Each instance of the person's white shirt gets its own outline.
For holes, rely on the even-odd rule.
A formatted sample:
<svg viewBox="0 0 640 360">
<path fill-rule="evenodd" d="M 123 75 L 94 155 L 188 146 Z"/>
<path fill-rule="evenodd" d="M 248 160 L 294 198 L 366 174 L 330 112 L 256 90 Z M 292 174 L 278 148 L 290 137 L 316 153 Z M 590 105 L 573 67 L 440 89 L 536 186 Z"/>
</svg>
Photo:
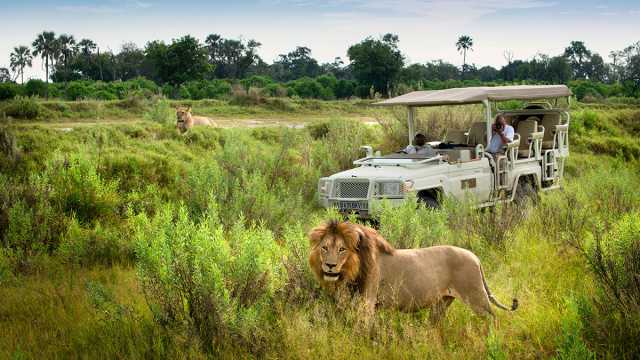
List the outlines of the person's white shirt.
<svg viewBox="0 0 640 360">
<path fill-rule="evenodd" d="M 405 153 L 410 154 L 416 154 L 420 155 L 429 154 L 431 151 L 431 146 L 427 144 L 426 144 L 422 146 L 414 145 L 408 145 L 404 150 Z"/>
<path fill-rule="evenodd" d="M 500 134 L 494 132 L 491 139 L 490 143 L 486 150 L 487 152 L 492 153 L 496 153 L 500 152 L 502 148 L 505 144 L 503 144 Z M 515 132 L 513 127 L 510 125 L 505 125 L 503 132 L 504 136 L 509 140 L 509 142 L 513 141 L 514 136 Z"/>
</svg>

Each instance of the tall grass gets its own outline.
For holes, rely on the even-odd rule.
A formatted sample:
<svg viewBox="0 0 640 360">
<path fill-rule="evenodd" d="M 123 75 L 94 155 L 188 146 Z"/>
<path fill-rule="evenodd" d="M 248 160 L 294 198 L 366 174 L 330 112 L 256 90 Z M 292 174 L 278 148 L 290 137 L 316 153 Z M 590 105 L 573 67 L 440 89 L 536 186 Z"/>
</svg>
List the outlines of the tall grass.
<svg viewBox="0 0 640 360">
<path fill-rule="evenodd" d="M 304 128 L 221 129 L 196 128 L 183 136 L 161 121 L 77 128 L 64 133 L 42 127 L 8 126 L 13 150 L 0 154 L 0 240 L 0 357 L 196 358 L 223 357 L 307 358 L 312 357 L 353 358 L 587 358 L 592 357 L 633 358 L 638 342 L 638 291 L 636 279 L 638 253 L 639 167 L 630 157 L 590 154 L 591 144 L 584 136 L 608 136 L 630 142 L 636 125 L 624 116 L 633 112 L 590 110 L 596 115 L 577 115 L 573 150 L 562 191 L 542 194 L 540 203 L 478 211 L 465 202 L 446 201 L 441 209 L 431 210 L 409 201 L 397 209 L 383 203 L 377 211 L 380 232 L 399 249 L 448 244 L 469 248 L 481 258 L 490 289 L 500 300 L 518 296 L 522 307 L 514 313 L 498 312 L 498 327 L 476 316 L 456 300 L 443 322 L 435 327 L 428 322 L 429 309 L 410 314 L 380 308 L 368 325 L 362 325 L 354 308 L 335 302 L 318 287 L 307 265 L 309 246 L 306 233 L 321 221 L 337 215 L 315 206 L 316 179 L 351 167 L 363 144 L 392 148 L 401 142 L 401 129 L 373 128 L 339 117 Z M 473 111 L 449 114 L 435 108 L 418 117 L 459 120 L 462 128 L 473 119 Z M 342 106 L 354 110 L 355 104 L 292 102 L 308 111 L 345 112 Z M 200 102 L 203 111 L 251 111 L 216 102 Z M 168 105 L 157 103 L 158 114 Z"/>
</svg>

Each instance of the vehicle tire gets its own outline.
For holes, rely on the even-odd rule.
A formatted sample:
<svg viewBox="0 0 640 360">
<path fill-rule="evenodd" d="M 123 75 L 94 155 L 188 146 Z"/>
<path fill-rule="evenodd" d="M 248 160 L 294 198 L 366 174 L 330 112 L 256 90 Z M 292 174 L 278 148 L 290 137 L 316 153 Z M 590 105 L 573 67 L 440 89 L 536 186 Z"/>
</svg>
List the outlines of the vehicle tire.
<svg viewBox="0 0 640 360">
<path fill-rule="evenodd" d="M 518 183 L 514 199 L 514 202 L 519 205 L 523 205 L 530 201 L 534 204 L 538 202 L 539 196 L 535 187 L 529 181 L 523 180 Z"/>
<path fill-rule="evenodd" d="M 440 208 L 440 205 L 438 201 L 432 195 L 428 194 L 422 194 L 418 195 L 418 205 L 420 206 L 424 206 L 430 209 L 436 209 Z"/>
</svg>

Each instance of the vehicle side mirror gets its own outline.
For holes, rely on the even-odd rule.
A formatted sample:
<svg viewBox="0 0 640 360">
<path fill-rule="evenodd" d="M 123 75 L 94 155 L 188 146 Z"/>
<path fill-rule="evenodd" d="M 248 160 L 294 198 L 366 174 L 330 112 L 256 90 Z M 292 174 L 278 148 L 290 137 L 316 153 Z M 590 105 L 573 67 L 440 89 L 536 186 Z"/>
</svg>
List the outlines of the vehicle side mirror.
<svg viewBox="0 0 640 360">
<path fill-rule="evenodd" d="M 361 145 L 360 150 L 364 150 L 366 153 L 366 157 L 372 157 L 373 155 L 373 150 L 372 146 L 362 146 Z"/>
</svg>

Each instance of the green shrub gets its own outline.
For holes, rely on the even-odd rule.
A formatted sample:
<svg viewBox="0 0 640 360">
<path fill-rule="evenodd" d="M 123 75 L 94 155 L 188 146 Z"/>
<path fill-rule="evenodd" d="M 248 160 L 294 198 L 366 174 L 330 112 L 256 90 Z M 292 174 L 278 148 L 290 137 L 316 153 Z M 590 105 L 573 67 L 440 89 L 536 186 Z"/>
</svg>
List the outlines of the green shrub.
<svg viewBox="0 0 640 360">
<path fill-rule="evenodd" d="M 57 199 L 62 209 L 69 215 L 75 215 L 80 223 L 85 224 L 98 219 L 110 219 L 117 213 L 120 197 L 117 191 L 118 185 L 117 181 L 106 181 L 99 175 L 95 161 L 87 156 L 78 153 L 67 156 L 57 155 L 52 158 L 47 165 L 47 175 L 50 179 L 56 191 Z"/>
<path fill-rule="evenodd" d="M 99 90 L 97 91 L 90 96 L 93 98 L 99 100 L 117 100 L 118 96 L 117 95 L 107 91 L 108 90 Z"/>
<path fill-rule="evenodd" d="M 286 97 L 288 94 L 287 89 L 284 85 L 273 83 L 271 83 L 266 85 L 263 89 L 266 95 L 273 97 Z"/>
<path fill-rule="evenodd" d="M 175 123 L 175 109 L 170 105 L 169 101 L 163 98 L 156 98 L 144 113 L 143 117 L 147 120 L 157 122 L 163 124 L 170 124 Z"/>
<path fill-rule="evenodd" d="M 10 101 L 4 106 L 3 111 L 9 116 L 21 119 L 35 119 L 43 113 L 43 109 L 41 105 L 33 98 L 21 97 L 17 97 Z"/>
<path fill-rule="evenodd" d="M 0 101 L 12 99 L 18 95 L 20 95 L 22 91 L 22 88 L 18 85 L 14 83 L 8 82 L 4 83 L 0 83 Z"/>
<path fill-rule="evenodd" d="M 201 223 L 191 220 L 185 207 L 176 208 L 167 205 L 151 220 L 143 214 L 133 218 L 139 278 L 156 321 L 196 336 L 203 348 L 210 352 L 223 346 L 229 341 L 242 346 L 256 353 L 262 350 L 264 332 L 258 330 L 267 325 L 273 295 L 284 284 L 284 273 L 280 261 L 282 253 L 269 232 L 258 228 L 246 229 L 239 223 L 226 235 L 218 220 L 215 209 L 211 209 Z"/>
<path fill-rule="evenodd" d="M 4 242 L 9 249 L 11 249 L 15 256 L 22 260 L 26 259 L 30 255 L 41 250 L 40 244 L 33 241 L 34 235 L 34 225 L 33 214 L 31 210 L 22 200 L 12 205 L 8 212 L 8 222 L 6 231 L 4 235 Z"/>
<path fill-rule="evenodd" d="M 83 82 L 74 81 L 70 83 L 66 89 L 65 94 L 65 98 L 72 101 L 77 100 L 86 99 L 92 97 L 93 93 L 91 88 L 90 88 Z"/>
<path fill-rule="evenodd" d="M 640 212 L 632 212 L 624 215 L 614 224 L 612 229 L 601 240 L 597 235 L 592 244 L 587 244 L 587 255 L 592 268 L 604 289 L 609 301 L 617 306 L 622 314 L 638 314 L 640 310 L 640 284 L 639 280 L 640 272 Z"/>
<path fill-rule="evenodd" d="M 47 85 L 44 81 L 37 79 L 31 79 L 24 84 L 25 95 L 30 97 L 34 96 L 45 97 L 47 90 Z"/>
<path fill-rule="evenodd" d="M 254 75 L 250 77 L 245 79 L 241 79 L 240 82 L 243 87 L 247 90 L 252 87 L 263 88 L 273 84 L 273 80 L 269 77 L 265 76 Z"/>
<path fill-rule="evenodd" d="M 587 360 L 596 358 L 595 354 L 587 347 L 582 337 L 583 325 L 582 320 L 580 317 L 578 306 L 574 299 L 570 297 L 566 302 L 566 307 L 565 314 L 562 319 L 562 328 L 559 346 L 557 350 L 557 354 L 556 359 L 561 360 L 575 360 L 582 359 Z"/>
<path fill-rule="evenodd" d="M 385 201 L 381 203 L 379 208 L 373 208 L 373 212 L 379 220 L 380 233 L 387 239 L 397 248 L 415 248 L 426 247 L 441 244 L 446 244 L 448 237 L 447 220 L 446 213 L 440 210 L 433 210 L 423 206 L 417 207 L 417 202 L 415 197 L 405 202 L 399 207 L 394 208 L 389 202 Z"/>
<path fill-rule="evenodd" d="M 115 263 L 127 262 L 133 260 L 133 244 L 121 234 L 116 232 L 114 228 L 104 227 L 98 222 L 91 228 L 85 228 L 79 223 L 75 217 L 72 217 L 66 233 L 63 235 L 56 252 L 59 257 L 65 262 L 69 264 L 90 265 L 98 264 L 111 265 Z"/>
</svg>

